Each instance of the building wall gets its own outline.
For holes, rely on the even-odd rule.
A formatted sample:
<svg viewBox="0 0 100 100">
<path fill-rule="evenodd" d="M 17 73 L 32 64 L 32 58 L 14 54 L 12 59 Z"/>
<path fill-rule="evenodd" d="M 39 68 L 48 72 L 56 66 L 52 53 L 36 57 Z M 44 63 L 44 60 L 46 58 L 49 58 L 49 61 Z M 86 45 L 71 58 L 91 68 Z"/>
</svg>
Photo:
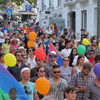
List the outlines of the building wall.
<svg viewBox="0 0 100 100">
<path fill-rule="evenodd" d="M 87 30 L 89 33 L 90 38 L 91 36 L 96 35 L 97 31 L 97 8 L 96 10 L 97 6 L 97 0 L 87 0 L 87 1 L 80 3 L 76 3 L 75 5 L 67 6 L 63 9 L 63 16 L 62 16 L 65 20 L 65 25 L 67 29 L 68 29 L 72 28 L 67 24 L 70 24 L 70 19 L 68 15 L 69 13 L 75 11 L 76 15 L 75 25 L 76 27 L 75 26 L 76 34 L 80 35 L 80 30 L 82 27 L 82 11 L 85 10 L 87 11 Z"/>
<path fill-rule="evenodd" d="M 41 18 L 41 25 L 43 25 L 44 20 L 47 24 L 48 26 L 49 24 L 49 17 L 53 17 L 53 15 L 57 13 L 57 15 L 62 14 L 62 18 L 65 19 L 65 27 L 68 29 L 72 28 L 71 27 L 71 21 L 70 14 L 73 12 L 75 12 L 75 31 L 79 39 L 80 37 L 80 32 L 81 34 L 80 30 L 82 27 L 82 11 L 86 10 L 87 12 L 87 31 L 89 32 L 89 36 L 92 36 L 96 34 L 97 32 L 97 0 L 87 0 L 84 2 L 78 3 L 78 2 L 72 5 L 64 7 L 65 1 L 66 0 L 61 0 L 61 7 L 57 7 L 58 5 L 58 0 L 51 0 L 52 4 L 53 7 L 54 5 L 54 10 L 52 10 L 50 14 L 45 14 L 45 12 L 41 12 L 41 14 L 39 13 L 38 15 L 39 19 L 38 17 L 39 21 Z M 44 0 L 45 2 L 45 4 L 48 8 L 49 6 L 49 0 Z M 40 4 L 39 8 L 41 9 L 41 2 L 42 0 L 38 0 L 39 4 Z"/>
</svg>

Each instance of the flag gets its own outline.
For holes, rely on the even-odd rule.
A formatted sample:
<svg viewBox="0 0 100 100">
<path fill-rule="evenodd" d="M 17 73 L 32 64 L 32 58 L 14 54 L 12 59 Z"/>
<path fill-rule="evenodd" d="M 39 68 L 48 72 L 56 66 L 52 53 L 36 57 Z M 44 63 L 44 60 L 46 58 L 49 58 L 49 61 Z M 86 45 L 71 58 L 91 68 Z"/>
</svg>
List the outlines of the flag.
<svg viewBox="0 0 100 100">
<path fill-rule="evenodd" d="M 61 67 L 63 64 L 61 55 L 59 53 L 55 48 L 52 43 L 50 43 L 49 50 L 46 63 L 47 65 L 50 60 L 49 57 L 49 55 L 51 51 L 55 51 L 57 55 L 57 57 L 55 63 L 59 65 Z"/>
</svg>

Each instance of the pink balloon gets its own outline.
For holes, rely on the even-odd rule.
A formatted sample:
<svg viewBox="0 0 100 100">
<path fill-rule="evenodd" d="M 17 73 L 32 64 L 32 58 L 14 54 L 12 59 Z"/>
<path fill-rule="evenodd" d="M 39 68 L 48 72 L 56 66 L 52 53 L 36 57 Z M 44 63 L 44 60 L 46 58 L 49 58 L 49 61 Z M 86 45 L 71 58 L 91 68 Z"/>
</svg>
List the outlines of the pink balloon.
<svg viewBox="0 0 100 100">
<path fill-rule="evenodd" d="M 35 55 L 38 60 L 44 60 L 46 56 L 46 54 L 44 50 L 40 48 L 38 48 L 37 50 L 36 48 Z"/>
</svg>

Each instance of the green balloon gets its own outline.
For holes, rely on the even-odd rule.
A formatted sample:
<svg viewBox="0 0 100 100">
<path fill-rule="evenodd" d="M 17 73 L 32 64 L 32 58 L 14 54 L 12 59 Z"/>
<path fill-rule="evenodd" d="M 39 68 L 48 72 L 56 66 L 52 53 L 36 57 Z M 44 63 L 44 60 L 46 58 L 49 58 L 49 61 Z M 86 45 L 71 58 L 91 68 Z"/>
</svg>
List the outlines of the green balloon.
<svg viewBox="0 0 100 100">
<path fill-rule="evenodd" d="M 83 45 L 79 45 L 77 49 L 78 54 L 84 54 L 86 51 L 86 47 Z"/>
</svg>

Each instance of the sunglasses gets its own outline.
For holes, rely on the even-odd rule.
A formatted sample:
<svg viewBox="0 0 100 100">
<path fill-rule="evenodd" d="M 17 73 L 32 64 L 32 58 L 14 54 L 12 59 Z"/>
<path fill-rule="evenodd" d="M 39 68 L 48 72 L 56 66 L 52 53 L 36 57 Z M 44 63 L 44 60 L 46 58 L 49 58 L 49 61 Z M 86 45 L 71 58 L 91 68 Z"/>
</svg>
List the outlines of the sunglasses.
<svg viewBox="0 0 100 100">
<path fill-rule="evenodd" d="M 25 92 L 27 95 L 31 94 L 31 90 L 29 93 L 27 90 L 27 86 L 24 86 Z"/>
<path fill-rule="evenodd" d="M 17 55 L 17 57 L 22 56 L 24 55 Z"/>
<path fill-rule="evenodd" d="M 75 92 L 71 92 L 70 94 L 77 94 L 77 92 L 73 93 Z"/>
<path fill-rule="evenodd" d="M 44 60 L 40 60 L 36 59 L 39 61 L 43 61 Z"/>
<path fill-rule="evenodd" d="M 27 59 L 27 57 L 23 57 L 23 59 Z"/>
<path fill-rule="evenodd" d="M 60 71 L 55 71 L 52 73 L 57 74 L 55 73 L 60 73 Z"/>
<path fill-rule="evenodd" d="M 57 56 L 55 55 L 49 55 L 50 59 L 51 58 L 53 57 L 54 58 Z"/>
<path fill-rule="evenodd" d="M 32 50 L 29 50 L 30 53 Z"/>
<path fill-rule="evenodd" d="M 40 70 L 41 73 L 45 72 L 45 70 Z"/>
<path fill-rule="evenodd" d="M 89 55 L 93 55 L 93 53 L 89 53 Z"/>
<path fill-rule="evenodd" d="M 69 62 L 69 60 L 62 60 L 65 61 Z"/>
<path fill-rule="evenodd" d="M 94 42 L 92 43 L 96 43 L 98 42 Z"/>
</svg>

